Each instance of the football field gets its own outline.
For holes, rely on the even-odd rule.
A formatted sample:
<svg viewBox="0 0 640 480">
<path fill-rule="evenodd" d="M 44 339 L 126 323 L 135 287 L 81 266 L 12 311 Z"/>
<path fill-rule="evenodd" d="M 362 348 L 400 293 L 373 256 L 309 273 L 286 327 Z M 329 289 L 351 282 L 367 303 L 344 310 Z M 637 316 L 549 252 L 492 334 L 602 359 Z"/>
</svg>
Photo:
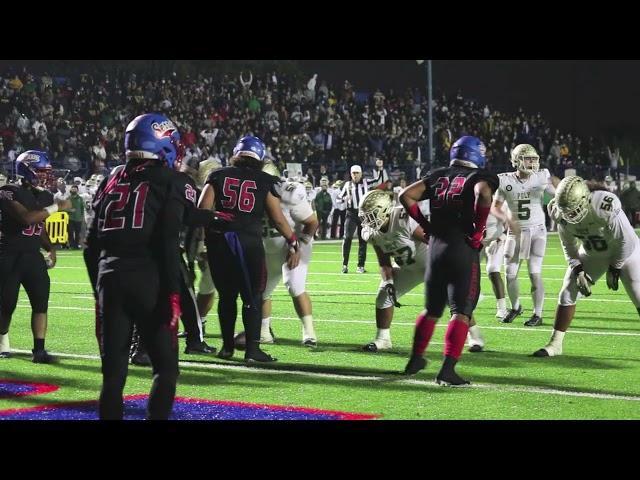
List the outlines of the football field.
<svg viewBox="0 0 640 480">
<path fill-rule="evenodd" d="M 440 321 L 427 351 L 428 367 L 413 378 L 400 375 L 409 357 L 415 316 L 423 307 L 422 285 L 399 300 L 403 306 L 396 309 L 391 331 L 394 350 L 375 354 L 363 352 L 360 348 L 375 337 L 375 299 L 380 278 L 373 249 L 369 247 L 365 274 L 356 274 L 357 242 L 353 245 L 349 274 L 341 274 L 340 243 L 315 243 L 307 286 L 312 299 L 319 347 L 311 349 L 301 345 L 301 328 L 290 298 L 282 285 L 275 292 L 273 306 L 273 327 L 277 343 L 264 349 L 278 358 L 278 362 L 260 367 L 246 367 L 238 350 L 232 361 L 219 360 L 215 356 L 183 355 L 184 342 L 181 338 L 178 397 L 363 414 L 381 419 L 640 419 L 640 318 L 621 285 L 619 292 L 608 291 L 604 277 L 593 288 L 593 296 L 579 301 L 574 322 L 565 338 L 563 356 L 551 358 L 532 358 L 531 353 L 548 343 L 558 294 L 566 267 L 557 235 L 550 234 L 544 264 L 545 306 L 542 326 L 533 328 L 522 325 L 533 313 L 526 264 L 520 270 L 523 315 L 510 324 L 500 324 L 495 317 L 495 300 L 483 267 L 482 296 L 475 314 L 486 341 L 485 352 L 463 354 L 457 371 L 473 384 L 464 388 L 445 388 L 433 383 L 441 362 L 447 317 Z M 30 353 L 32 346 L 29 302 L 23 290 L 9 331 L 14 357 L 0 360 L 0 387 L 16 382 L 55 384 L 60 388 L 44 393 L 18 396 L 0 389 L 0 419 L 8 417 L 2 411 L 51 407 L 70 402 L 96 400 L 101 384 L 100 362 L 94 331 L 94 303 L 81 252 L 59 251 L 57 267 L 52 270 L 47 349 L 60 357 L 58 363 L 51 365 L 32 364 Z M 130 366 L 125 395 L 148 394 L 151 383 L 151 368 Z M 219 349 L 221 343 L 215 306 L 208 316 L 206 342 Z M 236 331 L 243 329 L 239 318 Z"/>
</svg>

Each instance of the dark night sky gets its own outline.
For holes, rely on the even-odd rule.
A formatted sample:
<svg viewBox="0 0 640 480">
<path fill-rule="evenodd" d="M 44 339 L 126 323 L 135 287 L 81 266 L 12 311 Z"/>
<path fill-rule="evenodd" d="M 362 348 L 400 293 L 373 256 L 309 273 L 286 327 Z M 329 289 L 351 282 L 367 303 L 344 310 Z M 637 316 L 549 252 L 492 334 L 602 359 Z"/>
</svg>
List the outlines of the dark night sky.
<svg viewBox="0 0 640 480">
<path fill-rule="evenodd" d="M 634 60 L 581 60 L 577 61 L 547 60 L 454 60 L 433 60 L 433 89 L 454 95 L 459 88 L 465 97 L 473 98 L 482 103 L 487 103 L 502 111 L 511 112 L 522 106 L 526 112 L 539 112 L 554 125 L 565 131 L 575 131 L 581 135 L 604 135 L 617 132 L 640 139 L 640 61 Z M 304 68 L 332 81 L 342 81 L 346 78 L 359 90 L 394 87 L 400 89 L 409 86 L 425 87 L 426 83 L 425 64 L 418 66 L 415 60 L 305 60 L 300 62 Z"/>
</svg>

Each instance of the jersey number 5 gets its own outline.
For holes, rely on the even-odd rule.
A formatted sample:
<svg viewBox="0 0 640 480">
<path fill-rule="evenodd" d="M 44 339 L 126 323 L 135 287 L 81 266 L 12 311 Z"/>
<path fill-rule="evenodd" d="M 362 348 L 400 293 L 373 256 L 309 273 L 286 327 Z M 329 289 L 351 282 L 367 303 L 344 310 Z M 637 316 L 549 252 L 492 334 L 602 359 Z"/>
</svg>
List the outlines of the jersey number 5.
<svg viewBox="0 0 640 480">
<path fill-rule="evenodd" d="M 226 177 L 223 186 L 223 192 L 224 198 L 222 201 L 222 206 L 227 209 L 233 209 L 237 207 L 241 212 L 249 213 L 253 211 L 255 204 L 255 194 L 249 190 L 254 190 L 258 189 L 254 180 L 244 180 L 241 184 L 239 179 L 231 177 Z M 239 186 L 239 196 L 237 190 Z"/>
</svg>

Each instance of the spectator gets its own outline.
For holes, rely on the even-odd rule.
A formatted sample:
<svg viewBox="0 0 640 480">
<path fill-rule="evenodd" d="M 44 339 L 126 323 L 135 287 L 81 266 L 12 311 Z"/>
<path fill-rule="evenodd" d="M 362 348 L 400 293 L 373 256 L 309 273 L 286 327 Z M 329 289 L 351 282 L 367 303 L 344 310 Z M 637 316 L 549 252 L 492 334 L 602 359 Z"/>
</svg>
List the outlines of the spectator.
<svg viewBox="0 0 640 480">
<path fill-rule="evenodd" d="M 640 192 L 637 188 L 636 181 L 631 181 L 628 188 L 623 191 L 620 198 L 624 211 L 633 227 L 635 228 L 639 222 L 638 213 L 640 213 Z"/>
<path fill-rule="evenodd" d="M 316 195 L 314 200 L 315 208 L 318 218 L 320 226 L 319 233 L 319 239 L 323 240 L 328 238 L 328 218 L 333 206 L 333 201 L 328 189 L 329 182 L 327 177 L 322 177 L 320 181 L 320 190 Z"/>
<path fill-rule="evenodd" d="M 72 205 L 72 207 L 69 211 L 69 242 L 72 249 L 80 249 L 81 237 L 85 215 L 85 201 L 79 194 L 79 190 L 77 184 L 70 187 L 70 193 L 68 198 Z"/>
</svg>

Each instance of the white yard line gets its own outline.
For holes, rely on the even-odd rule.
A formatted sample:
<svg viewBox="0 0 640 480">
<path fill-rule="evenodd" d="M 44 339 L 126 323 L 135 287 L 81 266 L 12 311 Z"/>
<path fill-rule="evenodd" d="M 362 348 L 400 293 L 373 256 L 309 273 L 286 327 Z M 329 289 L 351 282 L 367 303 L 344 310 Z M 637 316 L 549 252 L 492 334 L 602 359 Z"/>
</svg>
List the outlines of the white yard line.
<svg viewBox="0 0 640 480">
<path fill-rule="evenodd" d="M 234 371 L 238 373 L 258 373 L 266 375 L 291 375 L 352 381 L 396 383 L 400 384 L 422 386 L 434 388 L 436 384 L 432 381 L 403 378 L 394 379 L 389 376 L 369 376 L 311 372 L 302 370 L 280 370 L 276 368 L 254 368 L 242 365 L 226 365 L 215 363 L 187 362 L 178 362 L 182 368 L 193 366 L 206 369 L 226 371 Z M 594 392 L 564 390 L 551 388 L 520 386 L 513 386 L 485 383 L 475 383 L 465 388 L 493 390 L 503 392 L 509 392 L 576 397 L 583 397 L 607 400 L 640 401 L 640 396 L 628 395 L 606 394 Z M 92 360 L 100 360 L 98 355 L 86 355 L 51 352 L 52 354 L 62 358 L 72 358 Z M 32 353 L 28 350 L 13 350 L 18 353 Z"/>
</svg>

